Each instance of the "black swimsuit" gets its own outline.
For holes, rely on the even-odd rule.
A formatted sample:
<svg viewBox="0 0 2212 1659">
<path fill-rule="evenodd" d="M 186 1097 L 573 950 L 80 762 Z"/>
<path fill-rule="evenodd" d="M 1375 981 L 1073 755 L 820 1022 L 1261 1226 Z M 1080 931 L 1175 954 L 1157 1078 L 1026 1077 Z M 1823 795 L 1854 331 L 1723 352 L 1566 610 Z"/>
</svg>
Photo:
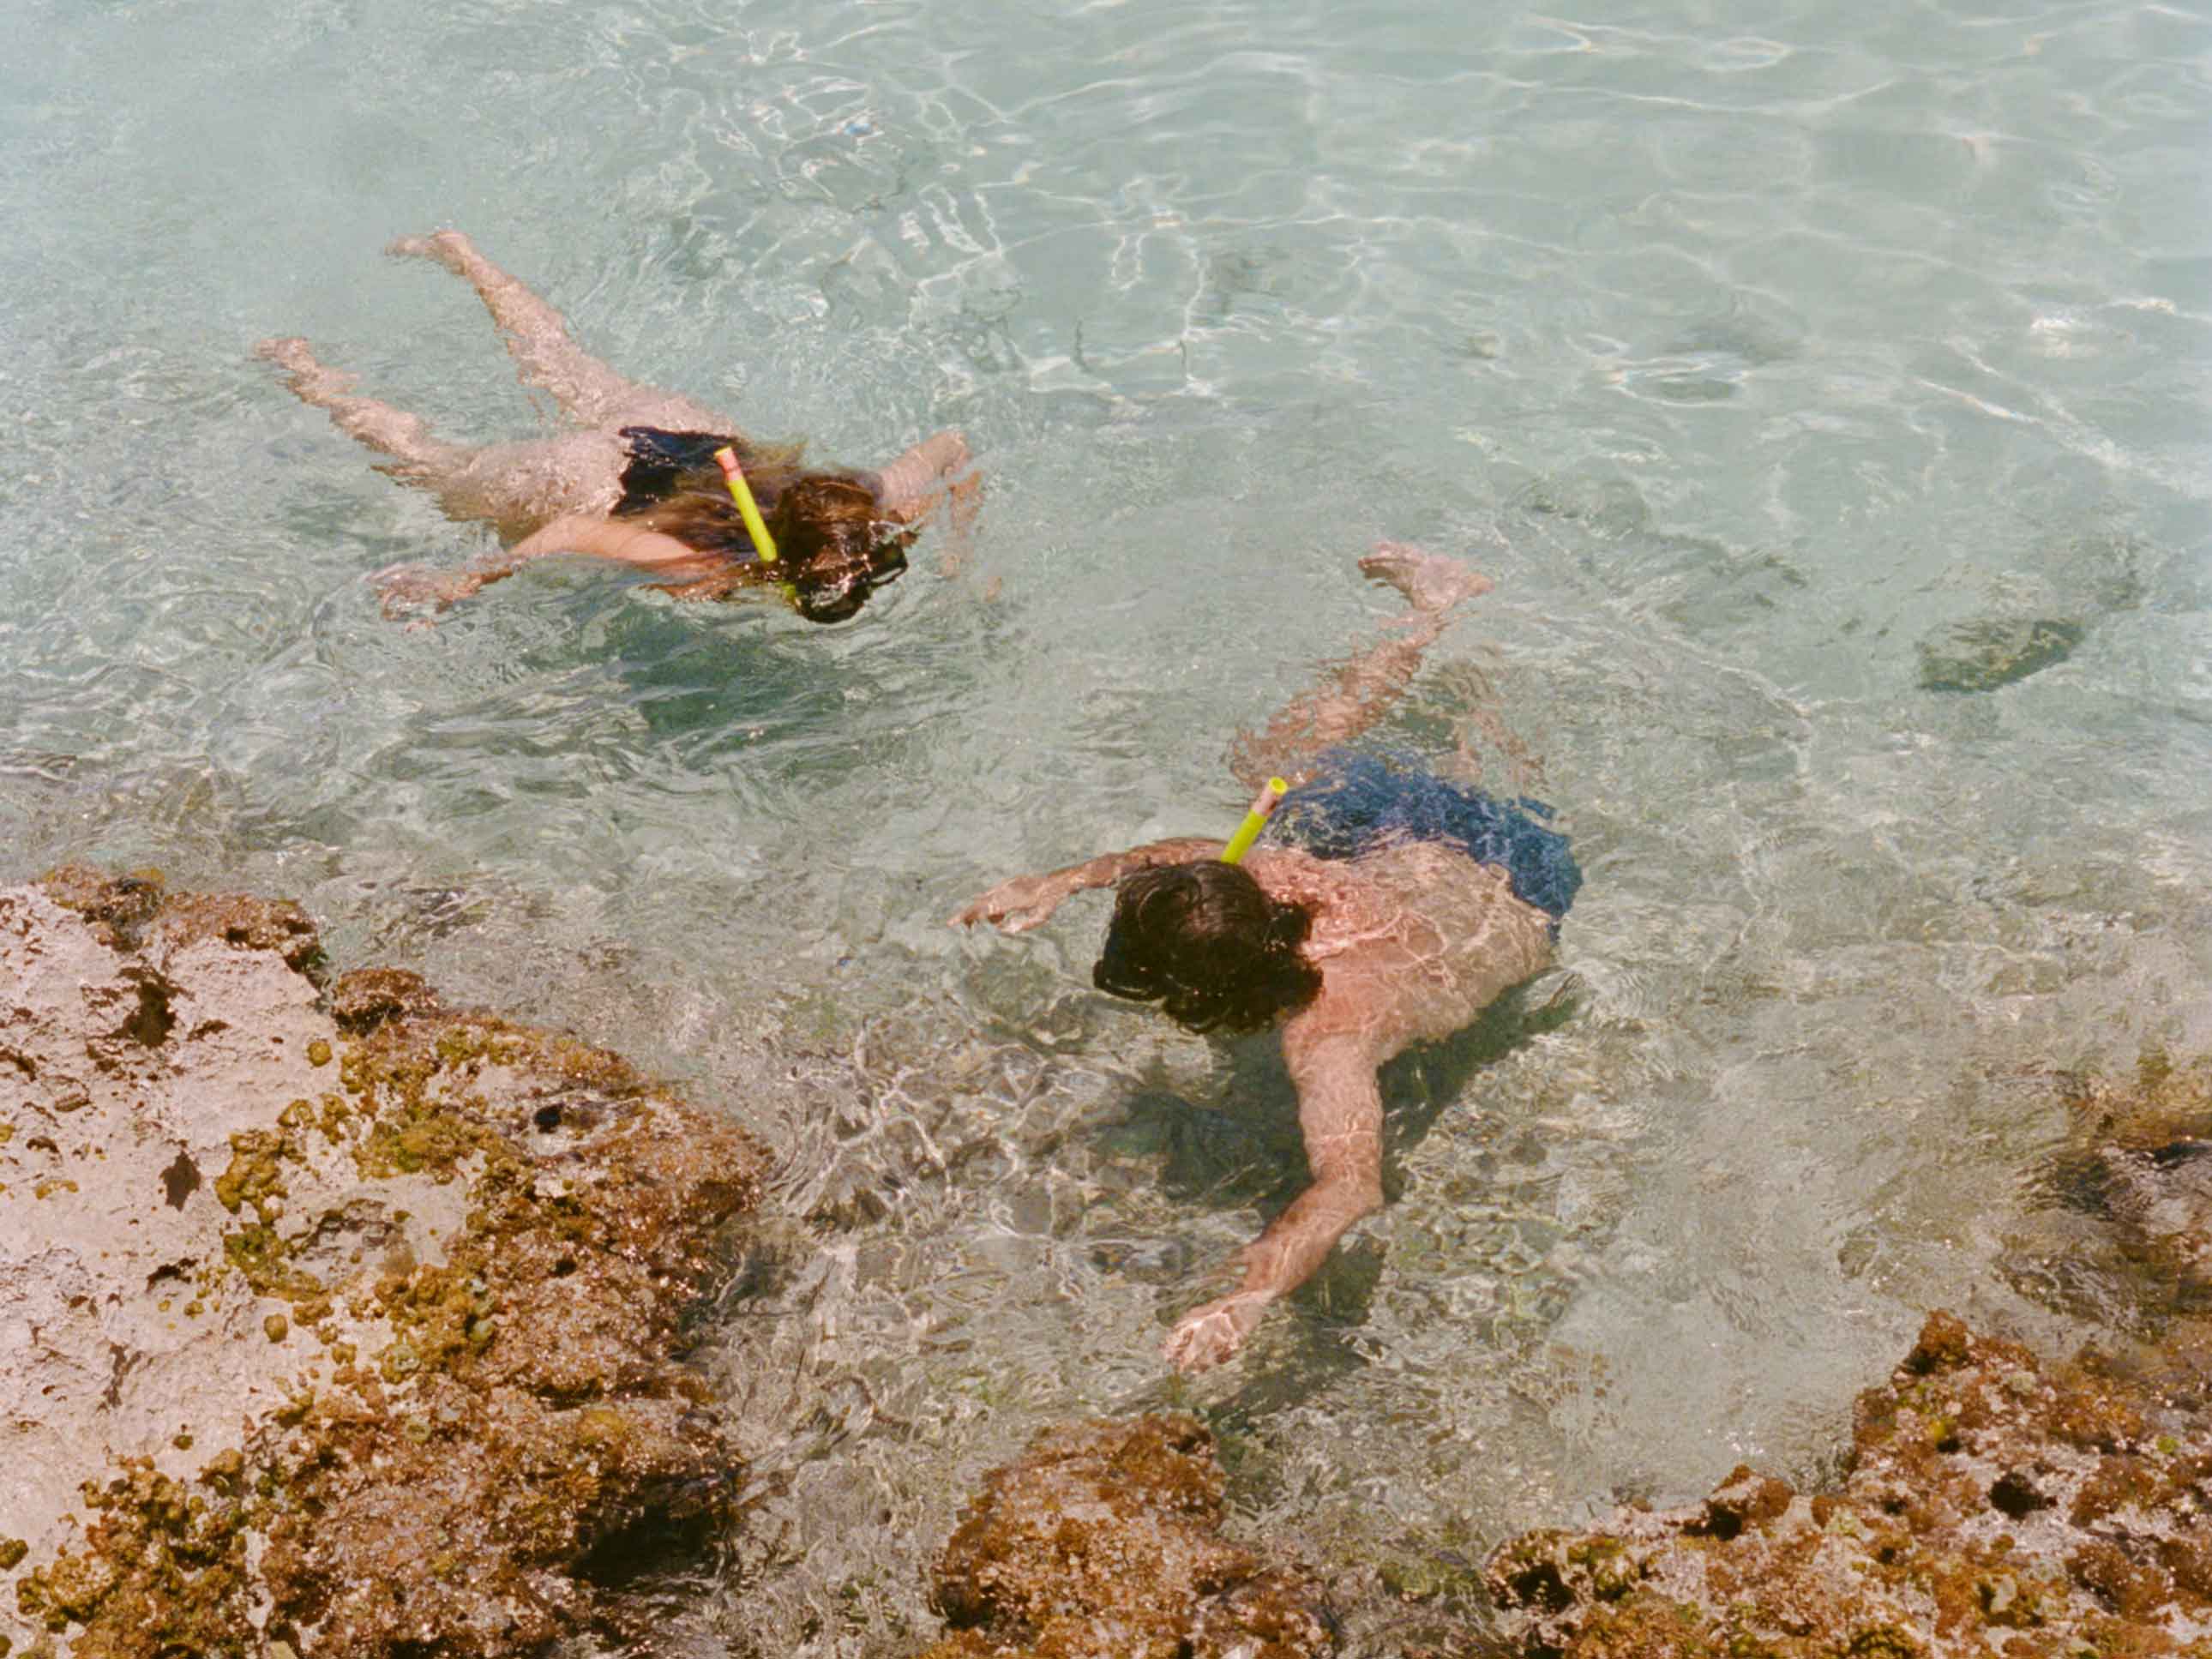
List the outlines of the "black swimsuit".
<svg viewBox="0 0 2212 1659">
<path fill-rule="evenodd" d="M 714 453 L 725 447 L 742 447 L 741 441 L 733 436 L 702 432 L 674 432 L 643 426 L 630 426 L 618 429 L 630 457 L 620 477 L 623 494 L 613 510 L 617 517 L 641 512 L 671 495 L 686 473 L 714 467 Z"/>
<path fill-rule="evenodd" d="M 623 492 L 611 511 L 614 517 L 641 514 L 672 495 L 688 476 L 705 471 L 711 478 L 718 471 L 714 455 L 723 447 L 732 447 L 743 458 L 746 447 L 743 440 L 732 435 L 696 431 L 672 431 L 644 426 L 629 426 L 617 429 L 630 457 L 618 479 Z M 733 557 L 757 556 L 757 551 L 732 506 L 727 543 L 713 550 Z M 778 490 L 773 483 L 748 478 L 763 516 L 772 511 Z M 880 501 L 884 494 L 880 474 L 855 471 L 836 474 L 862 485 Z"/>
<path fill-rule="evenodd" d="M 743 452 L 744 442 L 732 435 L 632 426 L 617 428 L 629 458 L 620 476 L 623 494 L 612 510 L 612 517 L 644 516 L 688 483 L 697 488 L 702 473 L 719 483 L 714 453 L 726 447 Z M 880 543 L 866 568 L 856 565 L 793 574 L 788 564 L 772 568 L 805 617 L 821 623 L 841 621 L 856 612 L 870 591 L 896 579 L 907 567 L 902 549 L 915 532 L 909 529 Z M 680 539 L 697 551 L 758 568 L 763 561 L 733 503 L 717 503 L 725 509 L 711 517 L 692 518 Z M 750 480 L 763 517 L 772 513 L 780 491 L 775 482 Z M 878 475 L 846 472 L 833 475 L 860 485 L 880 502 L 883 489 Z M 785 483 L 793 476 L 788 463 L 770 470 Z"/>
</svg>

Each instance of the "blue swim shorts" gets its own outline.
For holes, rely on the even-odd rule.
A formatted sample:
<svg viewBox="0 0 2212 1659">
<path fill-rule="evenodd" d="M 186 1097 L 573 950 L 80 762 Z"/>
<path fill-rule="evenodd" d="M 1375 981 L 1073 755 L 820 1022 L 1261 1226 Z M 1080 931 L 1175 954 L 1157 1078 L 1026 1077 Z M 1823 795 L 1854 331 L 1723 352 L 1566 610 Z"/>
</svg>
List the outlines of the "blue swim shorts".
<svg viewBox="0 0 2212 1659">
<path fill-rule="evenodd" d="M 1389 750 L 1338 749 L 1322 754 L 1316 777 L 1286 795 L 1269 821 L 1265 838 L 1326 860 L 1348 860 L 1395 842 L 1431 842 L 1458 848 L 1481 863 L 1504 868 L 1515 896 L 1552 916 L 1554 933 L 1583 881 L 1565 836 L 1537 821 L 1552 817 L 1553 809 L 1530 798 L 1507 803 L 1438 778 L 1413 755 Z"/>
</svg>

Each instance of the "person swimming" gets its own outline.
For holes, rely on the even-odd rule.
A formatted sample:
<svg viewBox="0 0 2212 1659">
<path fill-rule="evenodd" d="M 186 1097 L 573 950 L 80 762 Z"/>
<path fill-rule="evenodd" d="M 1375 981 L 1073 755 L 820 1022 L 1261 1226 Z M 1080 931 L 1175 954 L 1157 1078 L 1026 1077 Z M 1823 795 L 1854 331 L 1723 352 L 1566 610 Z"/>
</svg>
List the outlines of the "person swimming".
<svg viewBox="0 0 2212 1659">
<path fill-rule="evenodd" d="M 723 599 L 750 586 L 782 587 L 801 617 L 826 624 L 854 616 L 872 593 L 900 576 L 921 520 L 943 501 L 963 535 L 981 489 L 961 434 L 939 431 L 877 471 L 803 468 L 799 447 L 756 444 L 730 420 L 680 395 L 629 380 L 576 346 L 554 307 L 483 255 L 463 232 L 399 238 L 387 252 L 430 259 L 471 283 L 503 335 L 524 384 L 545 389 L 579 430 L 550 440 L 472 447 L 437 440 L 421 416 L 350 392 L 353 377 L 324 366 L 296 336 L 261 341 L 255 353 L 285 370 L 289 389 L 358 441 L 393 459 L 379 471 L 434 494 L 450 517 L 492 524 L 504 549 L 453 568 L 403 563 L 373 574 L 387 615 L 446 607 L 542 556 L 573 552 L 628 564 L 666 578 L 660 588 L 682 599 Z M 756 547 L 717 452 L 725 451 L 757 500 L 773 550 Z"/>
<path fill-rule="evenodd" d="M 1012 934 L 1040 926 L 1075 891 L 1115 885 L 1114 913 L 1092 981 L 1110 995 L 1152 1003 L 1194 1033 L 1245 1033 L 1279 1024 L 1313 1182 L 1241 1255 L 1243 1281 L 1231 1294 L 1187 1313 L 1164 1340 L 1164 1357 L 1183 1371 L 1201 1370 L 1237 1353 L 1270 1304 L 1309 1279 L 1347 1228 L 1381 1206 L 1382 1109 L 1376 1068 L 1413 1044 L 1452 1035 L 1501 994 L 1550 965 L 1559 927 L 1582 881 L 1565 836 L 1541 823 L 1550 811 L 1532 800 L 1508 804 L 1433 776 L 1409 756 L 1347 747 L 1400 699 L 1457 604 L 1489 590 L 1489 580 L 1460 562 L 1386 542 L 1360 568 L 1404 592 L 1411 608 L 1395 635 L 1349 661 L 1232 750 L 1231 767 L 1265 811 L 1277 791 L 1261 781 L 1272 770 L 1295 783 L 1266 824 L 1266 842 L 1233 861 L 1218 839 L 1174 838 L 1000 884 L 955 914 L 955 927 L 988 921 Z"/>
</svg>

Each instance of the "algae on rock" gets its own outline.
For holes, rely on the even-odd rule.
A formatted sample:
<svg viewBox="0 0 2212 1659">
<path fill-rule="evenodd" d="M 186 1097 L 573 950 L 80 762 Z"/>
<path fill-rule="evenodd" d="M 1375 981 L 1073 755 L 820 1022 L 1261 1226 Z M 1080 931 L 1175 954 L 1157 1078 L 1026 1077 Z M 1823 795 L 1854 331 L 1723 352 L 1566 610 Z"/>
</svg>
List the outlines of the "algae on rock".
<svg viewBox="0 0 2212 1659">
<path fill-rule="evenodd" d="M 934 1601 L 954 1630 L 922 1659 L 1310 1659 L 1336 1648 L 1317 1583 L 1301 1569 L 1222 1537 L 1224 1480 L 1206 1430 L 1188 1416 L 1148 1416 L 1125 1422 L 1094 1422 L 1041 1433 L 1019 1461 L 992 1472 L 947 1546 L 936 1573 Z"/>
<path fill-rule="evenodd" d="M 33 1338 L 0 1359 L 0 1638 L 93 1659 L 210 1654 L 519 1656 L 616 1614 L 601 1582 L 637 1549 L 684 1545 L 726 1520 L 742 1461 L 700 1378 L 680 1363 L 682 1315 L 726 1271 L 722 1233 L 757 1201 L 763 1154 L 723 1116 L 688 1105 L 604 1050 L 492 1015 L 447 1008 L 416 975 L 375 969 L 320 987 L 315 930 L 296 907 L 258 899 L 166 894 L 158 878 L 69 869 L 0 895 L 0 1120 L 20 1132 L 0 1140 L 0 1310 Z"/>
<path fill-rule="evenodd" d="M 2140 1288 L 2155 1305 L 2149 1311 L 2188 1315 L 2212 1313 L 2212 1063 L 2177 1066 L 2162 1054 L 2144 1056 L 2135 1078 L 2124 1083 L 2094 1078 L 2070 1079 L 2067 1097 L 2079 1127 L 2078 1148 L 2069 1158 L 2065 1183 L 2084 1206 L 2112 1224 L 2120 1250 L 2148 1277 Z"/>
<path fill-rule="evenodd" d="M 1953 1316 L 1937 1312 L 1887 1383 L 1859 1397 L 1850 1469 L 1840 1489 L 1808 1497 L 1741 1467 L 1703 1504 L 1674 1510 L 1624 1510 L 1595 1529 L 1544 1528 L 1510 1541 L 1493 1554 L 1485 1574 L 1518 1652 L 1578 1659 L 1620 1655 L 1772 1656 L 1777 1659 L 1838 1656 L 2212 1655 L 2212 1423 L 2202 1390 L 2124 1376 L 2098 1355 L 2046 1368 L 2014 1344 L 1975 1336 Z"/>
<path fill-rule="evenodd" d="M 2087 635 L 2084 625 L 2069 618 L 2000 618 L 1956 623 L 1920 641 L 1918 683 L 1923 690 L 1941 692 L 1972 693 L 1995 690 L 2067 660 Z"/>
</svg>

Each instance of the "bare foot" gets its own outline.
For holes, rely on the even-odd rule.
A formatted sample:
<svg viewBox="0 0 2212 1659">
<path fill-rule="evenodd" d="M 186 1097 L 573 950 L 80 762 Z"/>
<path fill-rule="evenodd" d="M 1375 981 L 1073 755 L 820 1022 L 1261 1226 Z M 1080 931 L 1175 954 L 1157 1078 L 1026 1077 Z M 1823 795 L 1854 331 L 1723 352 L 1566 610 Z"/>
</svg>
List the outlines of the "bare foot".
<svg viewBox="0 0 2212 1659">
<path fill-rule="evenodd" d="M 1374 552 L 1358 561 L 1362 574 L 1399 589 L 1416 611 L 1437 612 L 1488 592 L 1493 586 L 1491 579 L 1459 560 L 1428 552 L 1414 544 L 1378 540 Z"/>
<path fill-rule="evenodd" d="M 316 367 L 308 343 L 302 337 L 283 337 L 263 339 L 253 347 L 253 356 L 285 368 L 298 371 Z"/>
<path fill-rule="evenodd" d="M 317 361 L 307 339 L 297 336 L 265 338 L 254 347 L 253 355 L 287 371 L 295 386 L 333 378 L 335 373 Z"/>
<path fill-rule="evenodd" d="M 1243 1346 L 1267 1306 L 1267 1299 L 1239 1292 L 1194 1310 L 1180 1320 L 1163 1345 L 1163 1356 L 1186 1375 L 1206 1370 L 1232 1358 Z"/>
<path fill-rule="evenodd" d="M 469 262 L 477 257 L 477 249 L 465 234 L 456 230 L 444 230 L 427 235 L 406 235 L 395 239 L 384 251 L 393 257 L 416 257 L 430 259 L 459 274 Z"/>
<path fill-rule="evenodd" d="M 355 376 L 327 367 L 316 360 L 307 342 L 301 337 L 283 337 L 262 340 L 254 347 L 254 355 L 287 371 L 287 383 L 295 394 L 311 403 L 344 392 L 354 383 Z"/>
</svg>

